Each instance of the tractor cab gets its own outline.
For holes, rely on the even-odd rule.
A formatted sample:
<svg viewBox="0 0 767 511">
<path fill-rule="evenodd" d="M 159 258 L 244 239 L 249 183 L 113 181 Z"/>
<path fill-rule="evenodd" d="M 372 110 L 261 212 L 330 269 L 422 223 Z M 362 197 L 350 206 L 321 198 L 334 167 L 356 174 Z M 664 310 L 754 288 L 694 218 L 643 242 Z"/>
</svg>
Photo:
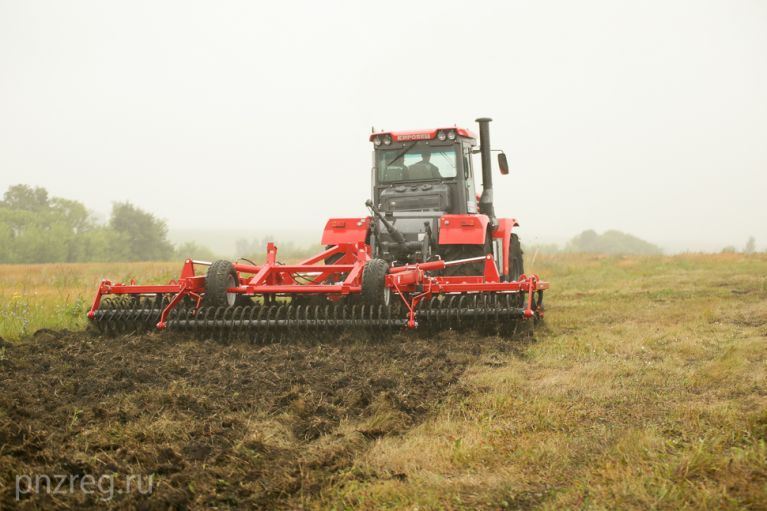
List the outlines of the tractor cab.
<svg viewBox="0 0 767 511">
<path fill-rule="evenodd" d="M 476 138 L 470 131 L 460 128 L 441 129 L 404 132 L 384 132 L 371 135 L 370 140 L 375 143 L 372 200 L 386 214 L 423 212 L 446 214 L 473 214 L 478 212 L 472 157 L 473 150 L 476 146 Z"/>
<path fill-rule="evenodd" d="M 440 218 L 447 214 L 464 215 L 474 215 L 479 212 L 472 156 L 477 145 L 476 136 L 467 129 L 453 127 L 440 129 L 400 132 L 383 132 L 371 134 L 370 140 L 374 145 L 372 182 L 372 202 L 383 215 L 375 224 L 373 245 L 377 255 L 390 261 L 413 262 L 426 260 L 437 251 L 437 237 L 440 227 Z M 404 242 L 386 229 L 385 220 L 403 236 Z"/>
</svg>

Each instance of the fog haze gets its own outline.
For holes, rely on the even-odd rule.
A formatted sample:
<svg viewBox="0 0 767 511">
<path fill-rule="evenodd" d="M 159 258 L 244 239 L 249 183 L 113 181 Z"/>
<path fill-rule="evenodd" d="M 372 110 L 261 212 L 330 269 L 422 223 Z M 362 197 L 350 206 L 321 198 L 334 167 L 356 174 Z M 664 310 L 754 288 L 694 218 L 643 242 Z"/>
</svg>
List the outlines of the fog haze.
<svg viewBox="0 0 767 511">
<path fill-rule="evenodd" d="M 492 116 L 492 145 L 510 155 L 511 175 L 495 175 L 497 214 L 519 218 L 523 242 L 562 242 L 586 229 L 621 229 L 669 250 L 718 250 L 727 244 L 742 247 L 752 234 L 761 250 L 767 247 L 767 22 L 767 2 L 743 1 L 555 2 L 208 2 L 0 1 L 0 190 L 19 182 L 46 187 L 52 195 L 79 200 L 104 217 L 114 201 L 127 200 L 167 221 L 172 231 L 225 231 L 253 237 L 285 231 L 317 241 L 327 217 L 366 215 L 371 159 L 370 129 L 414 129 L 456 124 L 476 131 L 475 117 Z"/>
</svg>

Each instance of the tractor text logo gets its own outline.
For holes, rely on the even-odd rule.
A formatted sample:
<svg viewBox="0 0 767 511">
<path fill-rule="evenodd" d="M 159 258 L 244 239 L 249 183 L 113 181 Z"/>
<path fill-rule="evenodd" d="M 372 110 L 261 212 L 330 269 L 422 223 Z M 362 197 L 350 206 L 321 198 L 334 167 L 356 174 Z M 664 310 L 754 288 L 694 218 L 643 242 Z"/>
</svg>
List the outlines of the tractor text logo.
<svg viewBox="0 0 767 511">
<path fill-rule="evenodd" d="M 397 141 L 421 140 L 431 139 L 431 135 L 427 133 L 423 133 L 419 134 L 403 134 L 397 136 Z"/>
</svg>

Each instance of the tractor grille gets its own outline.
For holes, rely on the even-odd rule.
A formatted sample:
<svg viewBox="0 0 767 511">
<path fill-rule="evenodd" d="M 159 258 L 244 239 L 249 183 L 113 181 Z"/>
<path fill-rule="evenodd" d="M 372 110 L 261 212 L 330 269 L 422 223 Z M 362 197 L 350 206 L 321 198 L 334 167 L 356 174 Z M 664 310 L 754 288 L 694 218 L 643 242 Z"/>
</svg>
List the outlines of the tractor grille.
<svg viewBox="0 0 767 511">
<path fill-rule="evenodd" d="M 407 211 L 430 210 L 441 210 L 443 211 L 448 209 L 447 199 L 447 195 L 429 194 L 430 195 L 403 196 L 387 197 L 383 207 L 389 211 Z"/>
</svg>

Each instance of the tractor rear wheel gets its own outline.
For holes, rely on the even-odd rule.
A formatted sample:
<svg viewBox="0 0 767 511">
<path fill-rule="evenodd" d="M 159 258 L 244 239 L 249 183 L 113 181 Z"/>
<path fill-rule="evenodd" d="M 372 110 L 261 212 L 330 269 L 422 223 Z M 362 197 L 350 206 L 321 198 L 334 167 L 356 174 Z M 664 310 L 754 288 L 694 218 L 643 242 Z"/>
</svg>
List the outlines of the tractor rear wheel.
<svg viewBox="0 0 767 511">
<path fill-rule="evenodd" d="M 324 265 L 331 265 L 336 264 L 339 260 L 343 258 L 344 254 L 342 253 L 338 253 L 330 256 L 324 259 Z M 341 274 L 330 275 L 326 280 L 327 283 L 335 283 L 340 282 L 344 280 L 348 274 L 346 273 L 339 273 Z M 325 250 L 330 249 L 333 245 L 325 245 Z"/>
<path fill-rule="evenodd" d="M 518 235 L 512 233 L 509 246 L 508 267 L 509 265 L 509 279 L 512 281 L 516 281 L 524 272 L 523 253 Z"/>
<path fill-rule="evenodd" d="M 450 261 L 484 256 L 492 250 L 487 242 L 483 245 L 443 245 L 440 249 L 443 260 Z M 461 265 L 450 266 L 441 271 L 444 276 L 479 276 L 484 275 L 484 269 L 485 263 L 481 261 L 477 263 L 469 263 Z"/>
<path fill-rule="evenodd" d="M 369 305 L 383 305 L 387 306 L 390 304 L 391 290 L 385 284 L 385 278 L 390 266 L 384 259 L 372 259 L 363 266 L 361 291 L 363 302 Z"/>
<path fill-rule="evenodd" d="M 228 289 L 239 285 L 237 273 L 233 265 L 230 261 L 222 260 L 217 260 L 211 264 L 206 275 L 205 288 L 205 292 L 203 302 L 205 306 L 234 306 L 237 299 L 238 294 L 226 292 Z"/>
</svg>

